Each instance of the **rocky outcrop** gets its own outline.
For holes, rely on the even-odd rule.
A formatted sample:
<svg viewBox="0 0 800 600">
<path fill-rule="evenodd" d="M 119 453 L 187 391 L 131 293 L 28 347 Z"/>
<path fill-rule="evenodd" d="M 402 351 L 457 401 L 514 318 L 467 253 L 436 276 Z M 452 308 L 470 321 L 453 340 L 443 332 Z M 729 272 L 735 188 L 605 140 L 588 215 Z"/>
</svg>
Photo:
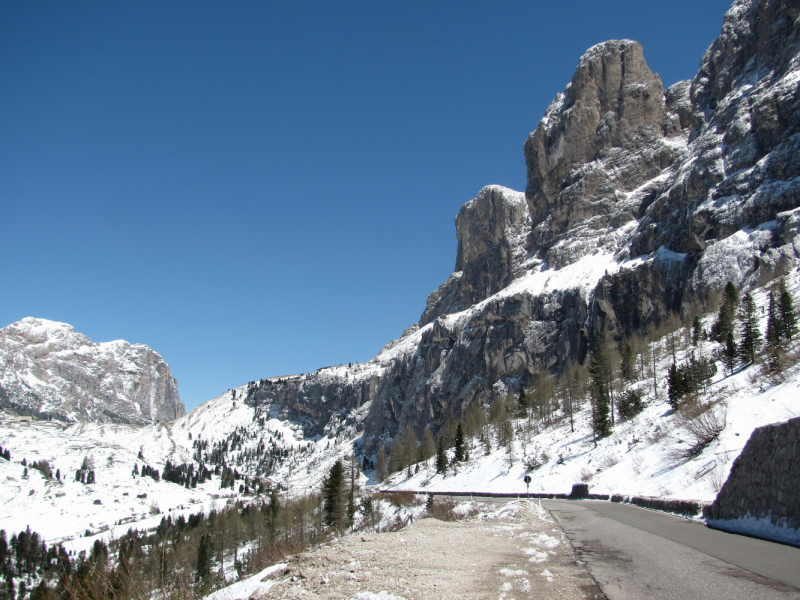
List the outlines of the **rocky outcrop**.
<svg viewBox="0 0 800 600">
<path fill-rule="evenodd" d="M 455 313 L 473 306 L 500 291 L 521 274 L 525 257 L 525 237 L 529 228 L 529 216 L 523 194 L 500 186 L 487 186 L 480 191 L 477 197 L 464 205 L 456 218 L 456 230 L 458 245 L 455 271 L 428 299 L 426 308 L 420 320 L 420 325 L 425 325 L 441 315 Z"/>
<path fill-rule="evenodd" d="M 18 414 L 65 420 L 142 424 L 163 420 L 172 420 L 185 414 L 185 408 L 179 397 L 177 383 L 161 356 L 145 345 L 129 343 L 121 340 L 105 343 L 94 343 L 86 336 L 75 332 L 72 326 L 42 319 L 26 318 L 0 330 L 0 408 Z"/>
<path fill-rule="evenodd" d="M 451 414 L 459 416 L 471 402 L 483 405 L 522 386 L 533 386 L 542 371 L 559 372 L 601 338 L 622 340 L 710 298 L 731 280 L 742 288 L 798 265 L 800 244 L 800 7 L 777 0 L 737 0 L 726 15 L 722 34 L 710 47 L 694 80 L 679 82 L 665 91 L 659 78 L 648 68 L 640 44 L 626 40 L 607 41 L 586 51 L 564 93 L 557 96 L 524 146 L 528 177 L 525 195 L 495 185 L 485 188 L 462 208 L 455 222 L 458 245 L 455 271 L 429 298 L 421 319 L 369 363 L 308 375 L 282 392 L 266 391 L 248 401 L 266 405 L 273 402 L 309 421 L 312 432 L 332 431 L 332 425 L 354 410 L 369 454 L 409 423 L 419 431 L 428 423 L 435 429 Z"/>
</svg>

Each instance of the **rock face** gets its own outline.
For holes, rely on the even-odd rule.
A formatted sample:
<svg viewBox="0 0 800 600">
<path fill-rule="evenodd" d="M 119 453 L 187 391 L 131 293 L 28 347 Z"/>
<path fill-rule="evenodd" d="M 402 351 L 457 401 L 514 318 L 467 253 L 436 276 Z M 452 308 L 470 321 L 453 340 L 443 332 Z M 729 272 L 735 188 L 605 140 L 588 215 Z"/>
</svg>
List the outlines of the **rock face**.
<svg viewBox="0 0 800 600">
<path fill-rule="evenodd" d="M 729 476 L 713 504 L 705 509 L 704 516 L 715 521 L 728 521 L 745 518 L 766 519 L 774 526 L 800 530 L 800 418 L 794 418 L 785 423 L 767 426 L 755 430 L 740 455 L 734 462 Z M 719 526 L 724 527 L 724 523 L 714 523 Z"/>
<path fill-rule="evenodd" d="M 479 192 L 478 196 L 464 205 L 456 218 L 456 227 L 458 246 L 455 272 L 434 292 L 429 296 L 426 309 L 420 320 L 420 325 L 425 325 L 441 315 L 455 313 L 473 306 L 504 288 L 514 279 L 520 275 L 525 255 L 525 237 L 529 228 L 529 218 L 524 194 L 499 186 L 487 186 Z"/>
<path fill-rule="evenodd" d="M 170 375 L 169 367 L 158 354 L 145 345 L 129 343 L 121 340 L 105 343 L 94 343 L 86 336 L 75 332 L 72 326 L 42 319 L 26 318 L 0 330 L 0 408 L 19 414 L 66 420 L 143 424 L 161 420 L 172 420 L 185 414 L 185 408 L 179 397 L 176 380 Z"/>
<path fill-rule="evenodd" d="M 730 280 L 742 288 L 798 265 L 800 246 L 800 5 L 774 0 L 736 0 L 726 15 L 722 34 L 710 47 L 694 80 L 679 82 L 665 91 L 658 76 L 648 68 L 640 44 L 625 40 L 609 41 L 587 50 L 564 93 L 557 96 L 524 146 L 528 178 L 525 195 L 495 185 L 485 188 L 461 209 L 456 219 L 458 247 L 455 271 L 429 298 L 420 320 L 370 362 L 296 377 L 280 386 L 262 384 L 249 393 L 248 403 L 271 406 L 308 421 L 308 434 L 333 433 L 344 421 L 364 430 L 363 443 L 370 454 L 409 423 L 420 433 L 427 424 L 435 434 L 449 414 L 459 419 L 472 402 L 483 406 L 504 395 L 535 384 L 541 372 L 560 373 L 573 359 L 583 360 L 588 349 L 599 338 L 617 341 L 704 303 Z"/>
</svg>

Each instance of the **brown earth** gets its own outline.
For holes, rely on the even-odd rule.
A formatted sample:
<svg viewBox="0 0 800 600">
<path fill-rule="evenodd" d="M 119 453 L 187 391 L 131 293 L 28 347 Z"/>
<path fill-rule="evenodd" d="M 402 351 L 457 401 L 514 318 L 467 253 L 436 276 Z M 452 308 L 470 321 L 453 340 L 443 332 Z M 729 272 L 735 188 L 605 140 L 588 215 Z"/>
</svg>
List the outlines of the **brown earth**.
<svg viewBox="0 0 800 600">
<path fill-rule="evenodd" d="M 279 577 L 280 582 L 258 595 L 259 598 L 350 599 L 365 600 L 470 599 L 500 599 L 605 598 L 584 567 L 577 563 L 572 547 L 559 526 L 546 511 L 531 501 L 515 501 L 498 508 L 483 506 L 485 512 L 461 521 L 449 522 L 424 518 L 397 532 L 346 535 L 332 543 L 292 557 Z"/>
</svg>

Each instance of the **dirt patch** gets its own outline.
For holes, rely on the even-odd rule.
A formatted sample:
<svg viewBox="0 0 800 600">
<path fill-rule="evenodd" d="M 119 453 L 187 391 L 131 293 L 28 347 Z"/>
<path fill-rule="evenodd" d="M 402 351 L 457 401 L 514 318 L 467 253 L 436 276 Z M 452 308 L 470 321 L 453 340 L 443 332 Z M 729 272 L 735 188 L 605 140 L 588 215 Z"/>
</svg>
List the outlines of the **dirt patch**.
<svg viewBox="0 0 800 600">
<path fill-rule="evenodd" d="M 545 510 L 532 502 L 516 501 L 495 508 L 487 506 L 487 511 L 463 521 L 447 522 L 425 517 L 399 532 L 375 534 L 357 534 L 343 537 L 335 542 L 289 559 L 276 584 L 259 598 L 314 598 L 371 600 L 466 599 L 498 599 L 605 598 L 583 566 L 577 564 L 572 548 L 560 527 Z"/>
</svg>

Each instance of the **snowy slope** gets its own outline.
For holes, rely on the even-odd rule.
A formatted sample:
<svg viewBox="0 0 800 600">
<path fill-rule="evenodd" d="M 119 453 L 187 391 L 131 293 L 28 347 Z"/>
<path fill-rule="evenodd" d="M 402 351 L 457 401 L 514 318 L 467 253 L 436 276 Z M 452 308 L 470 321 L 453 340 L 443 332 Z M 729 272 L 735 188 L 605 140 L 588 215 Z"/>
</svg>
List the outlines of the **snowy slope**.
<svg viewBox="0 0 800 600">
<path fill-rule="evenodd" d="M 257 410 L 233 399 L 234 392 L 243 393 L 245 386 L 207 402 L 175 422 L 144 426 L 86 423 L 66 426 L 57 422 L 35 422 L 30 426 L 10 422 L 0 423 L 0 445 L 11 452 L 11 462 L 0 459 L 0 527 L 10 534 L 30 526 L 50 542 L 74 540 L 67 545 L 79 549 L 89 546 L 95 537 L 81 537 L 88 531 L 102 535 L 119 535 L 130 527 L 147 528 L 156 526 L 163 515 L 156 513 L 189 514 L 204 511 L 238 497 L 253 497 L 241 494 L 238 487 L 221 489 L 218 475 L 192 489 L 166 481 L 132 475 L 135 465 L 140 469 L 146 464 L 162 472 L 167 459 L 176 464 L 192 463 L 197 467 L 195 441 L 224 442 L 237 432 L 247 439 L 225 453 L 225 463 L 248 477 L 268 475 L 271 481 L 295 496 L 320 489 L 321 481 L 336 459 L 352 453 L 353 440 L 341 438 L 302 439 L 302 428 L 290 422 L 266 416 L 262 422 L 256 421 Z M 279 458 L 270 473 L 264 473 L 257 461 L 239 460 L 245 452 L 261 445 L 295 451 Z M 23 458 L 29 464 L 46 459 L 54 472 L 61 470 L 61 481 L 46 480 L 38 470 L 30 468 L 24 478 Z M 95 464 L 96 483 L 87 485 L 75 481 L 75 471 L 81 467 L 86 456 Z"/>
<path fill-rule="evenodd" d="M 759 374 L 759 366 L 750 366 L 727 376 L 721 363 L 704 399 L 717 404 L 712 410 L 725 417 L 726 427 L 718 439 L 692 460 L 674 459 L 674 451 L 691 439 L 680 416 L 667 404 L 666 371 L 672 363 L 671 340 L 675 339 L 678 346 L 676 357 L 680 365 L 693 350 L 697 356 L 711 356 L 718 344 L 707 340 L 692 348 L 685 330 L 653 342 L 658 356 L 658 396 L 654 397 L 652 377 L 631 384 L 647 393 L 647 408 L 629 421 L 618 422 L 612 435 L 598 441 L 596 448 L 591 433 L 591 413 L 588 404 L 575 417 L 575 431 L 571 432 L 568 417 L 560 410 L 553 424 L 529 435 L 525 433 L 526 418 L 516 420 L 517 435 L 510 452 L 495 445 L 488 455 L 477 439 L 471 440 L 470 461 L 445 475 L 436 474 L 432 460 L 410 479 L 400 472 L 385 482 L 384 487 L 396 490 L 416 490 L 450 492 L 493 492 L 524 493 L 527 489 L 523 479 L 526 474 L 532 475 L 530 492 L 569 493 L 574 483 L 588 482 L 592 493 L 654 496 L 712 501 L 727 477 L 733 462 L 740 453 L 755 428 L 800 416 L 800 368 L 795 367 L 785 382 L 772 386 Z M 764 290 L 756 290 L 753 295 L 761 311 L 761 332 L 766 330 L 766 307 L 768 300 Z M 526 470 L 525 458 L 543 453 L 550 457 L 543 466 L 533 471 Z M 800 289 L 800 276 L 794 271 L 790 288 L 796 298 Z M 708 330 L 716 317 L 712 314 L 705 317 L 704 326 Z"/>
</svg>

